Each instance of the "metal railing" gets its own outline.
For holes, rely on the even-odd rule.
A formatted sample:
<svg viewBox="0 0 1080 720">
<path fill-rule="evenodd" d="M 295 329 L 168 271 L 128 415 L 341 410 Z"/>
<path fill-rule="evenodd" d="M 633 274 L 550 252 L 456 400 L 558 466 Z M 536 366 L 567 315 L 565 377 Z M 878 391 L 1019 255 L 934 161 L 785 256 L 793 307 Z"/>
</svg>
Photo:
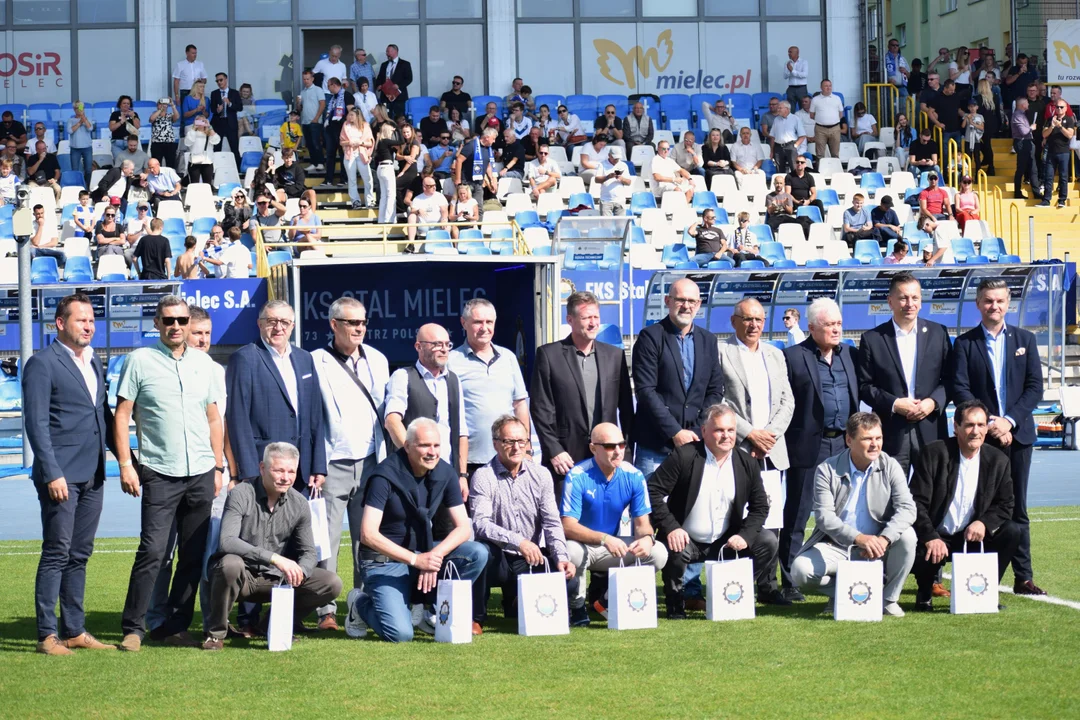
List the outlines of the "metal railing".
<svg viewBox="0 0 1080 720">
<path fill-rule="evenodd" d="M 976 178 L 977 186 L 977 192 L 979 197 L 981 214 L 985 214 L 986 217 L 990 217 L 992 213 L 991 207 L 988 204 L 989 193 L 988 192 L 988 177 L 985 171 L 980 169 L 977 174 Z"/>
<path fill-rule="evenodd" d="M 1004 230 L 1002 219 L 1002 206 L 1003 200 L 1000 187 L 996 186 L 992 189 L 994 204 L 992 219 L 993 221 L 993 231 L 996 237 L 1002 238 Z"/>
<path fill-rule="evenodd" d="M 1018 206 L 1014 203 L 1010 203 L 1009 208 L 1009 254 L 1019 255 L 1020 229 L 1020 211 Z"/>
<path fill-rule="evenodd" d="M 863 85 L 863 102 L 868 112 L 876 117 L 879 122 L 879 127 L 894 127 L 899 95 L 897 87 L 891 83 L 868 83 Z"/>
</svg>

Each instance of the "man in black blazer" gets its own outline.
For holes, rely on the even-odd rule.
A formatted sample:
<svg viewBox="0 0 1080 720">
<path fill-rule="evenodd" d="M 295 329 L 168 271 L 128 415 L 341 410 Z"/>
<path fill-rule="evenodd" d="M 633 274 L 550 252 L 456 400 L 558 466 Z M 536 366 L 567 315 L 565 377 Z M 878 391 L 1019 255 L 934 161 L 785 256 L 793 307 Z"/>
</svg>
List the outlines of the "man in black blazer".
<svg viewBox="0 0 1080 720">
<path fill-rule="evenodd" d="M 1010 300 L 1010 291 L 1005 281 L 999 278 L 985 278 L 978 286 L 976 300 L 982 319 L 980 325 L 956 338 L 947 386 L 953 402 L 960 403 L 974 399 L 981 401 L 990 411 L 986 442 L 1009 456 L 1013 490 L 1013 519 L 1020 527 L 1020 540 L 1012 562 L 1015 579 L 1014 591 L 1019 594 L 1046 594 L 1033 581 L 1027 501 L 1028 478 L 1036 432 L 1033 413 L 1042 397 L 1043 377 L 1035 336 L 1031 332 L 1018 327 L 1006 326 L 1005 319 Z"/>
<path fill-rule="evenodd" d="M 220 137 L 228 140 L 231 151 L 235 158 L 238 171 L 241 163 L 239 148 L 238 114 L 242 109 L 242 100 L 238 91 L 230 88 L 227 74 L 219 72 L 215 76 L 217 88 L 211 92 L 210 99 L 211 125 L 213 129 Z M 221 147 L 220 141 L 214 151 L 219 151 Z"/>
<path fill-rule="evenodd" d="M 407 89 L 413 79 L 411 64 L 407 61 L 400 59 L 398 46 L 394 44 L 389 44 L 386 50 L 387 60 L 382 63 L 378 72 L 375 83 L 379 101 L 387 106 L 391 116 L 395 118 L 405 113 L 406 102 L 409 96 Z M 396 88 L 396 93 L 387 94 L 388 88 L 383 88 L 389 80 Z"/>
<path fill-rule="evenodd" d="M 892 319 L 863 334 L 859 348 L 857 369 L 860 400 L 870 406 L 883 421 L 883 450 L 898 462 L 906 478 L 917 463 L 920 451 L 932 442 L 947 436 L 945 376 L 950 350 L 948 333 L 943 325 L 918 318 L 922 298 L 920 281 L 909 272 L 900 272 L 891 279 L 888 302 L 893 314 Z"/>
<path fill-rule="evenodd" d="M 95 332 L 94 309 L 88 296 L 79 293 L 60 299 L 55 312 L 57 338 L 51 345 L 32 356 L 22 372 L 23 405 L 26 434 L 34 454 L 31 476 L 41 507 L 43 541 L 35 583 L 35 598 L 38 638 L 37 652 L 50 655 L 70 655 L 74 648 L 115 649 L 96 640 L 85 628 L 84 597 L 86 582 L 86 566 L 91 554 L 102 508 L 106 444 L 112 446 L 106 397 L 107 391 L 103 369 L 90 344 Z M 58 629 L 55 607 L 60 601 L 62 631 Z"/>
<path fill-rule="evenodd" d="M 692 279 L 682 278 L 672 284 L 664 301 L 669 313 L 663 320 L 642 330 L 633 348 L 633 373 L 637 407 L 635 422 L 636 453 L 634 464 L 648 478 L 673 449 L 699 440 L 706 408 L 721 401 L 723 390 L 716 336 L 706 329 L 694 325 L 694 317 L 701 303 L 699 287 Z"/>
<path fill-rule="evenodd" d="M 590 457 L 589 440 L 592 429 L 602 422 L 618 423 L 628 444 L 627 454 L 631 454 L 634 412 L 628 368 L 623 350 L 595 340 L 600 328 L 599 299 L 592 293 L 578 291 L 567 298 L 567 320 L 572 333 L 562 340 L 543 345 L 537 351 L 530 392 L 532 420 L 540 441 L 544 464 L 552 473 L 557 498 L 561 498 L 563 478 L 576 463 Z"/>
<path fill-rule="evenodd" d="M 759 464 L 747 453 L 734 451 L 737 439 L 737 416 L 730 406 L 717 404 L 706 409 L 701 441 L 683 444 L 672 452 L 648 479 L 652 521 L 658 530 L 658 538 L 669 550 L 669 558 L 662 571 L 669 619 L 685 619 L 684 574 L 688 565 L 718 558 L 725 548 L 730 549 L 729 558 L 738 552 L 748 552 L 753 557 L 758 602 L 785 606 L 792 603 L 778 590 L 775 574 L 778 548 L 776 535 L 761 531 L 769 512 L 769 501 L 760 474 Z M 743 510 L 748 504 L 748 515 L 743 519 Z"/>
<path fill-rule="evenodd" d="M 855 350 L 842 342 L 842 314 L 836 302 L 826 297 L 812 301 L 807 313 L 810 338 L 784 350 L 795 409 L 785 435 L 790 466 L 786 475 L 786 500 L 784 510 L 784 525 L 779 537 L 779 557 L 784 595 L 796 602 L 804 599 L 791 577 L 790 569 L 802 546 L 804 533 L 813 505 L 814 477 L 817 466 L 826 459 L 842 452 L 846 447 L 844 436 L 848 417 L 859 410 Z"/>
<path fill-rule="evenodd" d="M 1020 539 L 1020 526 L 1013 521 L 1013 490 L 1009 459 L 1004 453 L 984 443 L 987 434 L 989 411 L 979 400 L 969 400 L 957 406 L 954 416 L 955 437 L 934 442 L 925 448 L 921 455 L 911 482 L 911 490 L 918 514 L 914 525 L 918 541 L 913 571 L 918 583 L 915 610 L 932 611 L 932 587 L 938 571 L 952 553 L 964 552 L 966 543 L 973 552 L 980 543 L 984 551 L 998 553 L 998 582 L 1004 574 Z"/>
</svg>

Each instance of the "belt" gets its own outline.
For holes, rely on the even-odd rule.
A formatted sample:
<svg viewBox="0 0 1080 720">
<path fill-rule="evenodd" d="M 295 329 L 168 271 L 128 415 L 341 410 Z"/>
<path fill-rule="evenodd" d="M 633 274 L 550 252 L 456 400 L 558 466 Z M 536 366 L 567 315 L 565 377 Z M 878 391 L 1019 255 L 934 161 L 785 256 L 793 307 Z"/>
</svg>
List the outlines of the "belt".
<svg viewBox="0 0 1080 720">
<path fill-rule="evenodd" d="M 822 437 L 826 439 L 834 439 L 841 436 L 845 432 L 842 430 L 824 430 L 822 433 Z"/>
<path fill-rule="evenodd" d="M 362 550 L 360 554 L 363 561 L 381 563 L 398 562 L 386 555 Z"/>
<path fill-rule="evenodd" d="M 794 88 L 807 87 L 807 85 L 805 84 L 801 84 L 799 85 L 790 85 L 788 86 Z"/>
<path fill-rule="evenodd" d="M 795 141 L 789 141 L 787 142 L 776 143 L 781 147 L 795 146 Z"/>
<path fill-rule="evenodd" d="M 381 161 L 378 166 L 387 165 L 393 165 L 395 161 Z"/>
<path fill-rule="evenodd" d="M 827 124 L 817 123 L 816 122 L 815 127 L 819 127 L 828 129 L 839 126 L 841 122 L 838 122 L 833 124 Z"/>
</svg>

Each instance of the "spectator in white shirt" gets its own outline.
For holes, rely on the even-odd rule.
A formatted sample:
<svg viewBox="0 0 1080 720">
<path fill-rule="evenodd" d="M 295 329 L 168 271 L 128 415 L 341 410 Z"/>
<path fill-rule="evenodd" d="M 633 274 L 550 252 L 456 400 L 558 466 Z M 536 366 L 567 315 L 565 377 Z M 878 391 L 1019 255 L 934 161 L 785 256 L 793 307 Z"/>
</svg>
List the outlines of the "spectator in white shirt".
<svg viewBox="0 0 1080 720">
<path fill-rule="evenodd" d="M 519 141 L 528 136 L 533 124 L 533 120 L 524 114 L 524 104 L 516 101 L 511 107 L 511 115 L 506 125 L 512 130 Z"/>
<path fill-rule="evenodd" d="M 690 173 L 678 166 L 674 159 L 670 157 L 670 145 L 665 139 L 657 144 L 657 156 L 653 158 L 651 168 L 653 179 L 653 185 L 656 189 L 656 196 L 661 197 L 664 192 L 677 191 L 685 193 L 687 204 L 692 203 L 694 188 Z"/>
<path fill-rule="evenodd" d="M 810 109 L 811 118 L 815 121 L 815 152 L 818 157 L 826 157 L 825 150 L 829 149 L 829 157 L 839 157 L 839 149 L 841 132 L 840 123 L 844 116 L 844 109 L 842 101 L 836 96 L 832 94 L 832 83 L 826 79 L 821 82 L 821 93 L 813 98 Z"/>
<path fill-rule="evenodd" d="M 794 170 L 794 162 L 798 152 L 797 147 L 805 141 L 805 133 L 797 116 L 791 114 L 791 104 L 786 100 L 779 103 L 778 114 L 769 129 L 769 139 L 773 158 L 776 163 L 778 172 L 785 173 Z"/>
<path fill-rule="evenodd" d="M 800 312 L 795 308 L 789 308 L 784 311 L 783 320 L 785 326 L 788 330 L 788 338 L 787 343 L 789 347 L 797 344 L 805 340 L 805 334 L 802 330 L 799 324 L 800 320 Z"/>
<path fill-rule="evenodd" d="M 860 155 L 865 155 L 865 147 L 868 142 L 877 141 L 879 132 L 877 120 L 874 116 L 868 113 L 864 103 L 858 101 L 853 108 L 854 118 L 854 122 L 851 132 L 852 138 L 857 144 Z"/>
<path fill-rule="evenodd" d="M 199 79 L 206 80 L 207 76 L 203 63 L 197 60 L 197 47 L 193 44 L 188 44 L 185 49 L 185 59 L 177 63 L 173 72 L 173 98 L 177 107 L 182 107 L 183 100 L 189 95 L 194 82 Z M 180 122 L 182 130 L 185 123 L 181 116 Z"/>
<path fill-rule="evenodd" d="M 558 106 L 558 118 L 555 129 L 558 142 L 563 145 L 569 148 L 574 146 L 584 144 L 587 140 L 581 125 L 580 120 L 576 114 L 569 113 L 568 108 L 564 105 Z"/>
<path fill-rule="evenodd" d="M 760 171 L 764 158 L 760 145 L 752 137 L 752 130 L 748 127 L 743 127 L 740 131 L 738 141 L 729 147 L 730 156 L 736 172 L 742 174 L 751 174 Z"/>
<path fill-rule="evenodd" d="M 448 204 L 445 196 L 436 191 L 437 182 L 433 175 L 429 175 L 422 178 L 422 193 L 413 198 L 409 208 L 407 234 L 410 241 L 415 239 L 417 232 L 417 223 L 446 223 L 448 219 Z M 420 227 L 420 234 L 425 237 L 432 226 Z M 443 228 L 449 231 L 449 227 L 443 226 Z"/>
<path fill-rule="evenodd" d="M 220 277 L 232 279 L 249 277 L 252 266 L 251 252 L 240 240 L 243 233 L 239 227 L 231 227 L 229 231 L 229 243 L 221 253 L 219 257 L 223 264 L 219 269 L 221 273 Z"/>
<path fill-rule="evenodd" d="M 734 143 L 736 138 L 736 124 L 730 113 L 724 100 L 717 100 L 714 108 L 710 108 L 708 103 L 703 101 L 701 106 L 702 114 L 705 118 L 708 124 L 710 130 L 717 129 L 721 131 L 724 142 L 728 144 Z"/>
<path fill-rule="evenodd" d="M 672 154 L 675 161 L 679 166 L 692 174 L 704 175 L 702 151 L 701 145 L 695 142 L 695 132 L 688 130 L 682 134 L 680 144 L 675 147 Z"/>
<path fill-rule="evenodd" d="M 625 211 L 625 193 L 624 188 L 630 186 L 633 181 L 626 163 L 622 161 L 623 149 L 617 146 L 607 147 L 607 159 L 601 163 L 594 177 L 601 187 L 600 199 L 601 211 L 601 216 L 622 216 Z"/>
<path fill-rule="evenodd" d="M 530 188 L 530 194 L 533 200 L 537 200 L 540 194 L 554 191 L 562 175 L 557 162 L 549 158 L 549 145 L 541 144 L 537 150 L 537 157 L 526 165 L 526 181 Z"/>
<path fill-rule="evenodd" d="M 323 81 L 322 85 L 326 101 L 329 102 L 330 91 L 328 83 L 331 78 L 336 78 L 343 83 L 349 79 L 348 68 L 340 59 L 342 49 L 340 45 L 333 45 L 329 50 L 328 57 L 320 59 L 312 69 L 312 73 L 316 75 L 322 72 L 323 76 Z"/>
<path fill-rule="evenodd" d="M 797 46 L 793 46 L 788 49 L 788 61 L 785 65 L 784 78 L 788 85 L 786 94 L 786 98 L 792 108 L 799 107 L 802 98 L 808 96 L 807 88 L 808 66 L 806 59 L 800 58 L 800 50 Z"/>
<path fill-rule="evenodd" d="M 808 141 L 814 137 L 815 129 L 815 122 L 810 114 L 810 108 L 813 98 L 807 95 L 802 97 L 800 101 L 801 107 L 794 115 L 797 116 L 802 126 L 804 135 L 806 139 L 802 144 L 798 146 L 797 151 L 802 154 L 808 151 Z"/>
<path fill-rule="evenodd" d="M 592 142 L 584 147 L 579 157 L 581 168 L 579 174 L 586 188 L 589 188 L 591 181 L 598 171 L 607 153 L 605 149 L 607 145 L 607 134 L 595 134 Z"/>
</svg>

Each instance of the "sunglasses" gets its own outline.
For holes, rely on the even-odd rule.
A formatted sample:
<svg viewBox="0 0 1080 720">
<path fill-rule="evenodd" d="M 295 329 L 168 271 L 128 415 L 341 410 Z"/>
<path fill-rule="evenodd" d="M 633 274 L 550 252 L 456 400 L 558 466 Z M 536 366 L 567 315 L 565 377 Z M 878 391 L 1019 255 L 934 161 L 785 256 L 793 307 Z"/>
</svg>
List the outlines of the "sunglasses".
<svg viewBox="0 0 1080 720">
<path fill-rule="evenodd" d="M 616 114 L 615 111 L 605 111 L 605 115 L 614 115 Z"/>
<path fill-rule="evenodd" d="M 539 152 L 538 155 L 542 157 L 546 157 L 550 154 L 546 152 Z"/>
<path fill-rule="evenodd" d="M 425 183 L 424 182 L 423 187 L 428 189 L 432 189 L 436 188 L 434 184 Z"/>
<path fill-rule="evenodd" d="M 112 218 L 116 217 L 116 214 L 114 213 L 106 213 L 105 212 L 104 217 L 108 218 Z"/>
<path fill-rule="evenodd" d="M 443 140 L 449 141 L 451 138 L 448 136 L 440 136 L 440 138 L 438 138 L 442 141 Z"/>
<path fill-rule="evenodd" d="M 626 446 L 626 441 L 614 443 L 592 443 L 608 451 L 612 451 L 616 449 L 624 449 Z"/>
<path fill-rule="evenodd" d="M 185 316 L 181 316 L 179 317 L 161 317 L 160 320 L 163 326 L 169 327 L 175 324 L 183 327 L 188 325 L 191 317 Z"/>
<path fill-rule="evenodd" d="M 308 204 L 299 204 L 298 207 L 300 207 L 302 209 L 308 208 L 311 206 Z"/>
<path fill-rule="evenodd" d="M 453 80 L 452 85 L 458 86 L 456 85 L 461 85 L 462 83 L 458 81 L 454 81 Z"/>
<path fill-rule="evenodd" d="M 342 323 L 352 328 L 365 327 L 369 324 L 367 319 L 335 319 L 336 322 Z"/>
</svg>

